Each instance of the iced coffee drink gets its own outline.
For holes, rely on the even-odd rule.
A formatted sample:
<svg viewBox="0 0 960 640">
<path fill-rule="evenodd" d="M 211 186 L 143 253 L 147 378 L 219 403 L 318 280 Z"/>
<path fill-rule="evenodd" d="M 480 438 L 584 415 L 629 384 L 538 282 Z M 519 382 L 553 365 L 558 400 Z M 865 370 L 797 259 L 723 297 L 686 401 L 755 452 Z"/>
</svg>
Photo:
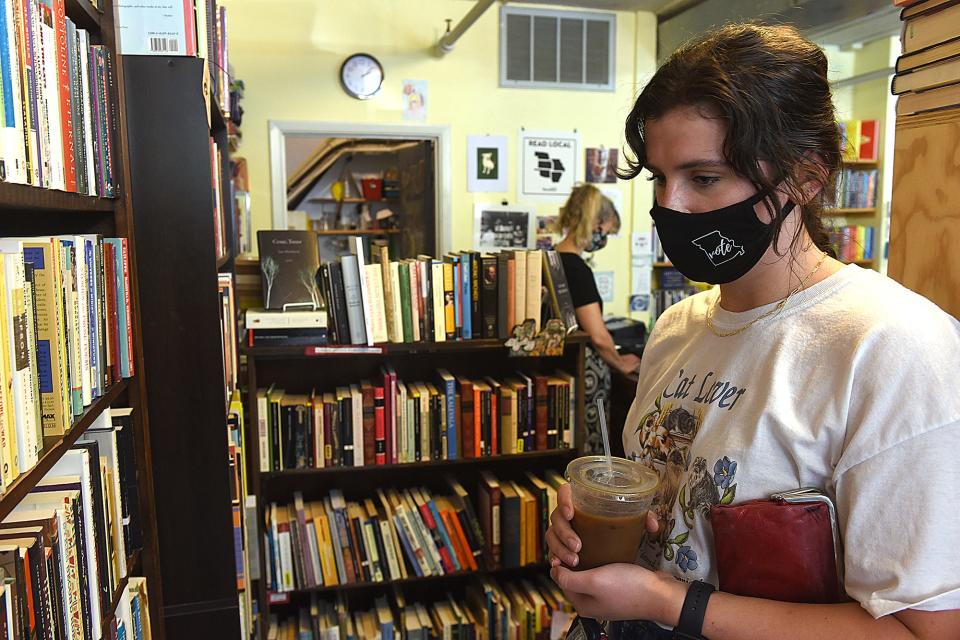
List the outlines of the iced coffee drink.
<svg viewBox="0 0 960 640">
<path fill-rule="evenodd" d="M 645 529 L 646 513 L 652 502 L 659 480 L 658 473 L 643 464 L 614 456 L 609 466 L 605 456 L 588 456 L 576 459 L 567 466 L 566 477 L 571 486 L 575 513 L 571 524 L 581 541 L 577 570 L 585 570 L 611 563 L 623 562 L 633 563 Z"/>
</svg>

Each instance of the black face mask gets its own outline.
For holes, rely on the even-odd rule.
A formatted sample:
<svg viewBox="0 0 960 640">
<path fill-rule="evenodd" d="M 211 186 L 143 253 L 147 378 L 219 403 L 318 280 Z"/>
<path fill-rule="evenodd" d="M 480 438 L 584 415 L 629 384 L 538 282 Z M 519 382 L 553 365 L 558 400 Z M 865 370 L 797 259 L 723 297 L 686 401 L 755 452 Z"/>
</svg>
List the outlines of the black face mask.
<svg viewBox="0 0 960 640">
<path fill-rule="evenodd" d="M 655 203 L 650 213 L 667 257 L 684 276 L 693 281 L 720 284 L 731 282 L 741 277 L 757 264 L 771 243 L 773 226 L 759 221 L 754 206 L 763 200 L 765 193 L 760 192 L 746 200 L 715 211 L 693 214 L 680 212 L 661 207 Z M 781 213 L 785 215 L 793 209 L 794 203 L 788 202 Z"/>
</svg>

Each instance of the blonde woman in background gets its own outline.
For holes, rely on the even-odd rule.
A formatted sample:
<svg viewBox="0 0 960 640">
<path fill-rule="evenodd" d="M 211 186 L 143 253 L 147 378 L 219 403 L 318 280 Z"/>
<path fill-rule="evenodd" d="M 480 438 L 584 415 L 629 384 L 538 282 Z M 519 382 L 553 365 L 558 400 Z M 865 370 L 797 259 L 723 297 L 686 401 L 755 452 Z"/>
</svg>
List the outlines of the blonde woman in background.
<svg viewBox="0 0 960 640">
<path fill-rule="evenodd" d="M 595 253 L 606 246 L 608 235 L 620 229 L 620 218 L 613 203 L 591 184 L 576 186 L 561 211 L 557 223 L 564 236 L 563 240 L 555 247 L 560 256 L 580 328 L 590 334 L 591 346 L 586 349 L 585 377 L 586 403 L 586 453 L 603 451 L 595 399 L 602 398 L 608 414 L 610 409 L 611 367 L 627 375 L 639 367 L 640 359 L 632 354 L 620 354 L 616 349 L 614 342 L 603 321 L 602 302 L 592 271 L 580 255 L 584 252 Z"/>
</svg>

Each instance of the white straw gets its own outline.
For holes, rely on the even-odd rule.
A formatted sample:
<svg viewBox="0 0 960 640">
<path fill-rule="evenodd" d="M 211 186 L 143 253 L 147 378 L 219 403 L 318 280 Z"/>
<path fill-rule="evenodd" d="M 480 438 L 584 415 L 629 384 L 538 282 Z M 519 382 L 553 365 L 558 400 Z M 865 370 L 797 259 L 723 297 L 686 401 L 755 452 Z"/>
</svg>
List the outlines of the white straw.
<svg viewBox="0 0 960 640">
<path fill-rule="evenodd" d="M 609 474 L 612 478 L 612 460 L 610 444 L 605 415 L 604 405 L 601 398 L 597 398 L 596 403 L 599 415 L 600 427 L 604 449 Z"/>
</svg>

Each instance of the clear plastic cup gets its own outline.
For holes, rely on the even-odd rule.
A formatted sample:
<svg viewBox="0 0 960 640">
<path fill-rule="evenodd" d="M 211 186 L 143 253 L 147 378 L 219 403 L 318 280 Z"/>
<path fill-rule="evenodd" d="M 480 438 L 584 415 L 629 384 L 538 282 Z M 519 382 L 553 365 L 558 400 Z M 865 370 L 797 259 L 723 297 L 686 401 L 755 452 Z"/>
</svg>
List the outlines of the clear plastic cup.
<svg viewBox="0 0 960 640">
<path fill-rule="evenodd" d="M 585 570 L 607 564 L 621 562 L 634 563 L 646 526 L 646 512 L 650 508 L 659 483 L 659 476 L 657 472 L 643 464 L 614 456 L 608 466 L 606 456 L 587 456 L 572 460 L 566 470 L 566 478 L 571 485 L 574 510 L 572 526 L 582 542 L 577 570 Z"/>
</svg>

